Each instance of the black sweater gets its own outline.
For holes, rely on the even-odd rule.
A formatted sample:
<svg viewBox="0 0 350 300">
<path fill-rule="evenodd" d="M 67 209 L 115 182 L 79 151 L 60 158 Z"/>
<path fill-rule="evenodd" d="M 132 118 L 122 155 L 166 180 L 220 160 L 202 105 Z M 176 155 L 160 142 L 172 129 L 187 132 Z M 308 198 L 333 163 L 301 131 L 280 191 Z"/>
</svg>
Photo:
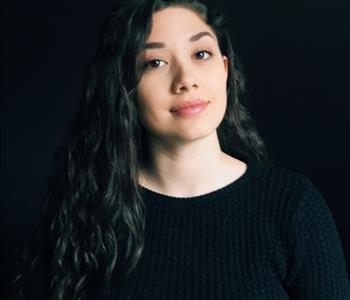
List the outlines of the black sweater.
<svg viewBox="0 0 350 300">
<path fill-rule="evenodd" d="M 333 218 L 322 195 L 308 179 L 299 173 L 268 164 L 249 162 L 247 171 L 238 179 L 222 188 L 204 195 L 187 198 L 166 196 L 142 187 L 143 196 L 147 208 L 145 246 L 143 255 L 136 268 L 126 280 L 113 288 L 111 296 L 100 292 L 98 299 L 265 299 L 273 300 L 278 299 L 341 300 L 350 299 L 350 291 L 342 247 Z"/>
</svg>

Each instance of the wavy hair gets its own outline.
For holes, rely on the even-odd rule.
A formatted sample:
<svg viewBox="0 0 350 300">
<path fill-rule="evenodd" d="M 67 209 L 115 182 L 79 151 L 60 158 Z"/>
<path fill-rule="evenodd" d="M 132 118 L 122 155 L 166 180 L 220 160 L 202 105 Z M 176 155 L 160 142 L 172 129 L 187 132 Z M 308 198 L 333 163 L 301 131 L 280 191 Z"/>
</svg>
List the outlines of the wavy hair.
<svg viewBox="0 0 350 300">
<path fill-rule="evenodd" d="M 153 13 L 170 6 L 181 6 L 192 10 L 206 22 L 216 34 L 221 52 L 229 58 L 227 90 L 227 108 L 222 122 L 217 129 L 220 145 L 225 153 L 245 161 L 255 160 L 260 162 L 268 160 L 266 148 L 246 107 L 245 84 L 238 59 L 233 50 L 224 17 L 215 10 L 196 0 L 132 0 L 119 3 L 107 18 L 102 28 L 96 54 L 88 66 L 80 106 L 70 124 L 63 144 L 56 154 L 54 170 L 49 178 L 43 195 L 44 203 L 33 249 L 28 256 L 29 265 L 20 272 L 14 283 L 22 288 L 16 289 L 24 299 L 86 299 L 89 290 L 99 287 L 108 288 L 113 281 L 126 276 L 135 268 L 143 252 L 146 220 L 146 209 L 142 199 L 138 178 L 139 167 L 148 160 L 146 131 L 139 121 L 135 98 L 137 85 L 141 77 L 137 58 L 151 30 Z M 29 283 L 34 277 L 35 273 L 35 283 Z"/>
</svg>

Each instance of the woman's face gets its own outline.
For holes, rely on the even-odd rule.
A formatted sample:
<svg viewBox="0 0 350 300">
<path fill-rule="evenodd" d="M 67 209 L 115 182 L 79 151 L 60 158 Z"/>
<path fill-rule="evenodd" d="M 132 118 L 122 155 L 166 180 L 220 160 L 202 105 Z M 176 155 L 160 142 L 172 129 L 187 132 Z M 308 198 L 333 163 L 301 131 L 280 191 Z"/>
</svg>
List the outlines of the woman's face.
<svg viewBox="0 0 350 300">
<path fill-rule="evenodd" d="M 140 119 L 148 133 L 159 138 L 174 141 L 188 141 L 204 137 L 213 133 L 220 124 L 225 113 L 227 100 L 226 87 L 228 68 L 228 58 L 221 54 L 215 34 L 201 18 L 191 10 L 180 7 L 170 7 L 157 12 L 153 16 L 153 25 L 145 47 L 140 56 L 140 61 L 142 68 L 142 76 L 137 88 L 137 102 Z M 179 106 L 185 101 L 190 101 L 200 99 L 208 104 L 199 113 L 200 107 L 174 112 L 174 106 Z"/>
</svg>

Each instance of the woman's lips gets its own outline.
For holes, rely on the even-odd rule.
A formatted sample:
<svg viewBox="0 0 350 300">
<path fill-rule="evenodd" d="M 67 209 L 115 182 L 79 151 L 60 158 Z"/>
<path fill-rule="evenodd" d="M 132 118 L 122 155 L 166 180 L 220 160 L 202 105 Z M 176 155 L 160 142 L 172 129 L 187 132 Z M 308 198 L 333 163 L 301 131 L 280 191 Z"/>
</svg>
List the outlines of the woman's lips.
<svg viewBox="0 0 350 300">
<path fill-rule="evenodd" d="M 179 116 L 186 117 L 190 116 L 194 116 L 198 114 L 206 108 L 209 102 L 201 99 L 196 99 L 198 100 L 186 101 L 185 101 L 178 105 L 170 109 L 172 110 L 169 111 Z"/>
</svg>

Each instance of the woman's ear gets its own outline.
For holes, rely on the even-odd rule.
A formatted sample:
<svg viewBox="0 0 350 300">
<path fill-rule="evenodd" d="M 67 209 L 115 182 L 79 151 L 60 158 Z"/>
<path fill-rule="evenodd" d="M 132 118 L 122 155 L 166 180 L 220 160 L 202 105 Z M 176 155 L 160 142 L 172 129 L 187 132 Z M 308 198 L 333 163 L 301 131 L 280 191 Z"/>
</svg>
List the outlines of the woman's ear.
<svg viewBox="0 0 350 300">
<path fill-rule="evenodd" d="M 227 56 L 223 55 L 222 55 L 224 67 L 226 75 L 226 79 L 227 81 L 228 74 L 229 60 Z"/>
</svg>

